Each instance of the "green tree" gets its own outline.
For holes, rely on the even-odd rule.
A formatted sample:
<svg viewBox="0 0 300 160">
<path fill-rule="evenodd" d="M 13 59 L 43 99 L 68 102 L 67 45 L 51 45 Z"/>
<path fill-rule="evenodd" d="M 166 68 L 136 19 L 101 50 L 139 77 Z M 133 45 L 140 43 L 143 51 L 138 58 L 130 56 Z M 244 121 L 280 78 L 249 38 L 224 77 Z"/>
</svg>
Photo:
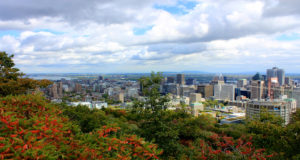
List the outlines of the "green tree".
<svg viewBox="0 0 300 160">
<path fill-rule="evenodd" d="M 213 107 L 217 106 L 217 105 L 222 105 L 222 103 L 220 104 L 219 103 L 217 100 L 207 100 L 204 102 L 204 106 L 207 107 Z M 225 105 L 223 105 L 223 106 L 224 106 Z"/>
<path fill-rule="evenodd" d="M 149 111 L 149 110 L 155 113 L 156 113 L 162 110 L 166 110 L 168 106 L 167 103 L 168 101 L 169 103 L 169 99 L 167 95 L 164 96 L 160 94 L 160 87 L 162 79 L 162 73 L 156 73 L 152 72 L 150 77 L 143 77 L 139 79 L 139 81 L 142 91 L 142 93 L 145 97 L 145 101 L 139 101 L 134 103 L 133 108 L 137 109 L 138 108 L 142 108 Z"/>
<path fill-rule="evenodd" d="M 284 126 L 283 127 L 283 122 L 282 118 L 277 115 L 270 113 L 266 110 L 263 110 L 260 115 L 253 120 L 247 122 L 246 125 L 248 132 L 253 137 L 253 141 L 256 146 L 257 147 L 262 148 L 266 148 L 267 151 L 281 153 L 283 157 L 285 151 L 289 144 L 287 142 L 286 134 L 286 130 Z"/>
<path fill-rule="evenodd" d="M 51 84 L 53 83 L 48 80 L 39 80 L 41 81 L 31 79 L 29 78 L 23 78 L 24 74 L 23 73 L 19 71 L 19 69 L 14 67 L 15 65 L 12 59 L 14 55 L 9 55 L 5 52 L 0 52 L 0 96 L 6 96 L 11 94 L 15 95 L 16 94 L 22 94 L 26 93 L 29 89 L 34 89 L 38 87 L 46 87 Z"/>
<path fill-rule="evenodd" d="M 17 80 L 19 77 L 25 75 L 20 72 L 19 73 L 19 69 L 13 67 L 15 66 L 15 65 L 12 59 L 14 56 L 15 55 L 10 55 L 10 56 L 5 52 L 0 52 L 0 73 L 1 81 L 6 82 L 8 82 L 10 80 Z"/>
</svg>

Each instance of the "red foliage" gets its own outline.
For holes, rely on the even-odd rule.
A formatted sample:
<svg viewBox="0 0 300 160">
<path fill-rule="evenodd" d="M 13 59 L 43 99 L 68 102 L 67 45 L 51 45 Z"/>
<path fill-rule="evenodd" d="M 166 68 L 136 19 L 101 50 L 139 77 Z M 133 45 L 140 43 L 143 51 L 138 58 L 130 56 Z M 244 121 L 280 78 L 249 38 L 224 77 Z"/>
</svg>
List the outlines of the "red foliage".
<svg viewBox="0 0 300 160">
<path fill-rule="evenodd" d="M 116 109 L 108 108 L 106 109 L 105 110 L 106 115 L 107 114 L 111 114 L 115 116 L 116 117 L 126 116 L 126 114 L 127 114 L 125 110 L 121 109 Z"/>
<path fill-rule="evenodd" d="M 249 159 L 266 159 L 272 157 L 272 155 L 266 155 L 265 150 L 266 149 L 257 149 L 253 146 L 251 141 L 252 139 L 251 137 L 249 138 L 242 137 L 236 140 L 235 141 L 232 137 L 222 136 L 221 136 L 217 134 L 212 134 L 214 135 L 210 136 L 210 141 L 199 140 L 199 141 L 190 145 L 190 148 L 197 152 L 197 155 L 196 153 L 198 159 L 218 159 L 229 158 L 232 156 L 236 157 L 234 158 Z"/>
<path fill-rule="evenodd" d="M 130 159 L 133 157 L 140 159 L 156 159 L 160 151 L 157 150 L 157 146 L 147 143 L 134 135 L 117 136 L 118 130 L 121 128 L 103 126 L 99 131 L 88 134 L 84 134 L 79 131 L 79 129 L 66 118 L 62 117 L 61 112 L 56 106 L 48 103 L 41 97 L 34 95 L 28 95 L 26 96 L 8 97 L 0 99 L 0 159 L 100 159 L 104 158 L 121 159 Z"/>
</svg>

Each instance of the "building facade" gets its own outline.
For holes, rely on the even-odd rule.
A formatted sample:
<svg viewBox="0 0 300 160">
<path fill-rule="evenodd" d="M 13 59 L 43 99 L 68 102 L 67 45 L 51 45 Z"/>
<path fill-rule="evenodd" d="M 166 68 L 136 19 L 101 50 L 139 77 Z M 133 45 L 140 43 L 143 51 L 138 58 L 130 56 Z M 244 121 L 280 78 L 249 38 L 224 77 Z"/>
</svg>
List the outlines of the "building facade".
<svg viewBox="0 0 300 160">
<path fill-rule="evenodd" d="M 167 77 L 167 83 L 175 83 L 175 78 L 173 77 Z"/>
<path fill-rule="evenodd" d="M 190 103 L 201 102 L 202 98 L 201 94 L 199 93 L 190 93 Z"/>
<path fill-rule="evenodd" d="M 208 98 L 213 96 L 213 92 L 214 88 L 213 85 L 199 85 L 197 86 L 197 90 L 196 92 L 201 94 L 203 96 L 201 97 Z"/>
<path fill-rule="evenodd" d="M 280 85 L 284 85 L 285 83 L 285 71 L 282 69 L 276 68 L 278 67 L 274 67 L 271 69 L 267 69 L 267 78 L 269 81 L 269 78 L 277 77 L 278 79 L 278 81 Z"/>
<path fill-rule="evenodd" d="M 248 102 L 246 109 L 246 118 L 250 120 L 252 119 L 259 118 L 261 113 L 265 111 L 266 111 L 269 113 L 280 116 L 284 121 L 284 123 L 285 125 L 289 123 L 291 118 L 291 115 L 294 111 L 295 113 L 296 101 L 294 100 L 289 101 L 285 100 L 267 101 L 260 101 L 254 100 L 256 101 L 252 101 Z"/>
<path fill-rule="evenodd" d="M 224 100 L 233 101 L 235 98 L 235 91 L 236 85 L 228 84 L 217 84 L 219 85 L 214 85 L 214 97 L 215 99 Z"/>
<path fill-rule="evenodd" d="M 184 85 L 185 83 L 185 78 L 184 74 L 177 74 L 176 79 L 177 84 Z"/>
<path fill-rule="evenodd" d="M 264 99 L 264 85 L 265 87 L 264 81 L 258 80 L 255 80 L 251 81 L 251 99 L 255 99 L 259 100 Z"/>
<path fill-rule="evenodd" d="M 244 88 L 247 84 L 247 79 L 239 79 L 237 82 L 237 87 L 240 88 Z"/>
</svg>

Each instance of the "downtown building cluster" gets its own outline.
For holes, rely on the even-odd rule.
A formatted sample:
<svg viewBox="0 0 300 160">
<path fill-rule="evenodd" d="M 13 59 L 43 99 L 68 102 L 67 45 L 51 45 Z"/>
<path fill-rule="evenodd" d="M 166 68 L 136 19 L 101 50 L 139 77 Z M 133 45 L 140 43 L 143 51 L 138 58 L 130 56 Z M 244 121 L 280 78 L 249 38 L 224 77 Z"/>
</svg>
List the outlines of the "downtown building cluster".
<svg viewBox="0 0 300 160">
<path fill-rule="evenodd" d="M 49 99 L 50 99 L 54 102 L 65 102 L 69 104 L 74 106 L 79 105 L 85 105 L 91 108 L 101 108 L 106 107 L 109 105 L 119 105 L 125 102 L 130 102 L 135 99 L 139 97 L 139 86 L 138 82 L 134 81 L 130 81 L 119 79 L 115 80 L 103 79 L 105 78 L 99 75 L 97 79 L 71 79 L 69 80 L 63 79 L 55 81 L 54 84 L 44 91 Z"/>
<path fill-rule="evenodd" d="M 284 70 L 275 67 L 266 71 L 266 75 L 261 75 L 258 73 L 252 77 L 245 79 L 236 79 L 233 81 L 228 81 L 226 77 L 220 74 L 212 78 L 210 82 L 204 83 L 198 82 L 196 78 L 186 78 L 184 74 L 169 75 L 164 77 L 161 83 L 160 90 L 161 94 L 169 96 L 170 102 L 168 103 L 169 109 L 174 109 L 181 108 L 183 104 L 190 112 L 196 116 L 205 112 L 206 109 L 212 111 L 206 112 L 218 118 L 218 112 L 224 112 L 229 119 L 233 117 L 241 117 L 235 118 L 237 122 L 245 117 L 250 120 L 258 117 L 264 111 L 268 111 L 280 116 L 284 119 L 285 124 L 289 123 L 292 113 L 295 112 L 297 107 L 300 108 L 300 93 L 300 88 L 290 77 L 286 77 Z M 66 102 L 72 105 L 86 105 L 92 108 L 101 108 L 111 106 L 120 106 L 125 108 L 131 106 L 134 100 L 138 100 L 142 101 L 146 98 L 141 94 L 143 89 L 137 80 L 125 80 L 122 76 L 109 79 L 100 76 L 95 79 L 73 79 L 69 80 L 63 79 L 57 81 L 51 86 L 45 92 L 49 99 L 56 102 Z M 209 100 L 214 100 L 226 105 L 224 106 L 216 105 L 209 109 L 204 107 L 204 103 Z M 232 116 L 227 116 L 231 112 Z M 224 123 L 227 123 L 225 118 Z"/>
<path fill-rule="evenodd" d="M 218 101 L 227 104 L 228 108 L 236 107 L 242 109 L 237 112 L 243 111 L 248 120 L 259 118 L 260 114 L 264 112 L 268 112 L 279 116 L 283 119 L 285 124 L 289 124 L 292 115 L 296 110 L 296 108 L 300 108 L 300 87 L 289 77 L 285 77 L 285 70 L 274 67 L 271 69 L 267 69 L 266 75 L 255 74 L 254 76 L 248 79 L 239 79 L 235 82 L 227 82 L 225 76 L 224 78 L 221 74 L 216 76 L 207 84 L 196 84 L 194 80 L 188 79 L 193 83 L 184 84 L 183 75 L 179 73 L 176 77 L 176 84 L 174 77 L 167 77 L 162 90 L 164 94 L 169 93 L 178 97 L 181 97 L 181 101 L 186 102 L 186 98 L 192 100 L 191 95 L 198 94 L 202 102 L 209 99 Z"/>
</svg>

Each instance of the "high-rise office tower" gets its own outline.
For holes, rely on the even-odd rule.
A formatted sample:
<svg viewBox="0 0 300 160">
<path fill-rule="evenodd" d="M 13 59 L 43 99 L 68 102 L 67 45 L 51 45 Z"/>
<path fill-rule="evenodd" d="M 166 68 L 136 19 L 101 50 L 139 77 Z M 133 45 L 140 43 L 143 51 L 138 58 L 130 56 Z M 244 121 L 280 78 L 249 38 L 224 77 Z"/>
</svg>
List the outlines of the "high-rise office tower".
<svg viewBox="0 0 300 160">
<path fill-rule="evenodd" d="M 57 86 L 55 82 L 50 89 L 50 93 L 51 97 L 55 99 L 60 98 L 58 97 Z"/>
<path fill-rule="evenodd" d="M 188 78 L 186 81 L 186 85 L 192 85 L 196 84 L 196 80 L 193 78 Z"/>
<path fill-rule="evenodd" d="M 58 94 L 59 97 L 63 97 L 63 83 L 61 82 L 59 82 L 57 88 L 58 86 L 57 90 Z"/>
<path fill-rule="evenodd" d="M 293 82 L 291 78 L 289 77 L 285 77 L 285 84 L 289 86 L 292 86 L 293 84 Z"/>
<path fill-rule="evenodd" d="M 227 83 L 228 77 L 227 76 L 223 76 L 224 82 L 225 83 Z"/>
<path fill-rule="evenodd" d="M 264 89 L 264 81 L 258 80 L 254 80 L 252 81 L 251 82 L 251 99 L 254 99 L 259 100 L 263 99 L 264 95 L 263 96 L 264 91 L 263 93 Z"/>
<path fill-rule="evenodd" d="M 224 100 L 228 100 L 233 101 L 235 98 L 235 91 L 236 85 L 228 84 L 216 84 L 218 85 L 214 85 L 214 98 L 217 99 Z"/>
<path fill-rule="evenodd" d="M 276 99 L 275 94 L 275 90 L 277 90 L 280 86 L 279 82 L 277 77 L 272 77 L 268 79 L 268 99 L 269 97 L 272 101 L 275 97 Z"/>
<path fill-rule="evenodd" d="M 247 79 L 239 79 L 237 82 L 237 86 L 238 88 L 242 88 L 246 86 L 247 84 Z"/>
<path fill-rule="evenodd" d="M 285 84 L 285 71 L 282 69 L 276 68 L 278 67 L 274 67 L 271 69 L 267 69 L 267 79 L 277 77 L 278 79 L 279 84 L 281 85 Z"/>
<path fill-rule="evenodd" d="M 77 83 L 75 85 L 75 92 L 81 92 L 82 91 L 82 87 L 81 84 Z"/>
<path fill-rule="evenodd" d="M 99 76 L 98 79 L 99 80 L 104 80 L 103 76 Z"/>
<path fill-rule="evenodd" d="M 173 77 L 167 77 L 167 83 L 175 83 L 175 78 Z"/>
<path fill-rule="evenodd" d="M 202 97 L 207 98 L 212 97 L 213 95 L 214 86 L 212 85 L 198 85 L 197 87 L 197 91 L 195 92 L 200 93 L 201 93 Z"/>
<path fill-rule="evenodd" d="M 179 84 L 184 85 L 185 83 L 185 79 L 184 74 L 177 74 L 177 80 L 176 78 L 177 82 L 176 80 L 177 84 Z"/>
</svg>

